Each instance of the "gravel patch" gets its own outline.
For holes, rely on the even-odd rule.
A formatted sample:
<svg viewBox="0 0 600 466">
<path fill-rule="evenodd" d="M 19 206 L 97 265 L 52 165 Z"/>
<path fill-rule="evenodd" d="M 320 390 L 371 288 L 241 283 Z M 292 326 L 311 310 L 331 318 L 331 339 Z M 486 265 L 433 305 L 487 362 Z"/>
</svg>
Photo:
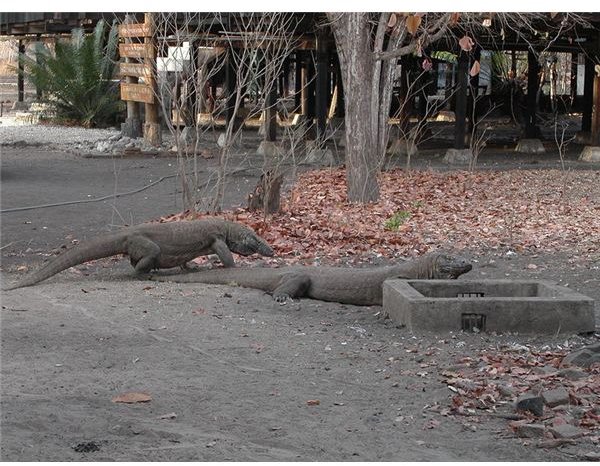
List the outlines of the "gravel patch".
<svg viewBox="0 0 600 466">
<path fill-rule="evenodd" d="M 17 118 L 11 117 L 0 118 L 0 146 L 22 147 L 33 146 L 43 146 L 47 148 L 85 156 L 107 156 L 126 153 L 140 153 L 150 155 L 155 155 L 160 152 L 166 152 L 173 145 L 172 138 L 164 134 L 162 147 L 156 148 L 146 144 L 143 138 L 133 139 L 121 136 L 121 132 L 118 128 L 102 129 L 91 129 L 79 127 L 71 127 L 48 125 L 25 124 Z"/>
<path fill-rule="evenodd" d="M 120 134 L 120 131 L 116 129 L 89 129 L 78 127 L 71 127 L 44 125 L 43 126 L 33 125 L 11 125 L 9 121 L 2 121 L 0 128 L 0 145 L 45 145 L 66 146 L 87 143 L 94 143 Z"/>
</svg>

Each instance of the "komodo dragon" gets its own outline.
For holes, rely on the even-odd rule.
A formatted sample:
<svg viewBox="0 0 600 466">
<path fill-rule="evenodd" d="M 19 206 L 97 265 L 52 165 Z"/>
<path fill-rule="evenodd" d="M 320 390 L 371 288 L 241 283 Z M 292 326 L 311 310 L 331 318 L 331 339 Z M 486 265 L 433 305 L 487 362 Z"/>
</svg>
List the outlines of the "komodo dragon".
<svg viewBox="0 0 600 466">
<path fill-rule="evenodd" d="M 4 290 L 10 290 L 33 285 L 54 275 L 68 268 L 88 261 L 120 254 L 127 254 L 132 265 L 138 273 L 146 273 L 154 269 L 180 266 L 184 267 L 187 262 L 201 255 L 217 254 L 225 267 L 235 266 L 231 252 L 246 256 L 256 253 L 266 256 L 273 256 L 273 251 L 269 245 L 251 229 L 241 224 L 220 219 L 203 219 L 203 220 L 140 224 L 76 245 L 51 260 L 43 267 Z"/>
<path fill-rule="evenodd" d="M 290 298 L 306 297 L 319 300 L 358 305 L 382 305 L 382 284 L 387 279 L 399 278 L 410 279 L 454 279 L 470 270 L 473 266 L 464 258 L 440 252 L 435 252 L 423 256 L 415 260 L 403 262 L 396 265 L 364 268 L 305 266 L 274 268 L 261 268 L 263 267 L 213 270 L 173 275 L 152 276 L 150 280 L 185 283 L 230 284 L 263 290 L 272 294 L 276 301 L 283 303 Z"/>
</svg>

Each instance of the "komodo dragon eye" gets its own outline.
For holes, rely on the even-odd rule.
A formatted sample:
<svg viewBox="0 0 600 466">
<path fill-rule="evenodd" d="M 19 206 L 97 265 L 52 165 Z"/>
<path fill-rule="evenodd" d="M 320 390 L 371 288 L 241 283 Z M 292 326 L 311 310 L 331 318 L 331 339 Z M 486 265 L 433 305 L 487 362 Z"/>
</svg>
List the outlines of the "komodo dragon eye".
<svg viewBox="0 0 600 466">
<path fill-rule="evenodd" d="M 257 240 L 252 236 L 248 235 L 241 241 L 235 243 L 235 248 L 234 252 L 244 256 L 251 255 L 257 251 L 259 244 Z"/>
</svg>

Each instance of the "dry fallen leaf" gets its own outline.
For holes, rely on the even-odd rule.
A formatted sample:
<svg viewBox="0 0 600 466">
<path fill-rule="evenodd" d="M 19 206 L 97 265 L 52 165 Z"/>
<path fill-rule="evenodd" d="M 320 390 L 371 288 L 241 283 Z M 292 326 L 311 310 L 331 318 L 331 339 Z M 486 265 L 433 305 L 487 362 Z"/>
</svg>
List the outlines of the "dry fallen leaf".
<svg viewBox="0 0 600 466">
<path fill-rule="evenodd" d="M 142 392 L 128 392 L 116 396 L 112 398 L 112 402 L 117 403 L 139 403 L 148 402 L 152 400 L 152 398 L 149 394 Z"/>
<path fill-rule="evenodd" d="M 320 400 L 316 399 L 312 399 L 314 400 L 307 400 L 307 402 L 306 402 L 308 406 L 313 406 L 320 405 Z"/>
</svg>

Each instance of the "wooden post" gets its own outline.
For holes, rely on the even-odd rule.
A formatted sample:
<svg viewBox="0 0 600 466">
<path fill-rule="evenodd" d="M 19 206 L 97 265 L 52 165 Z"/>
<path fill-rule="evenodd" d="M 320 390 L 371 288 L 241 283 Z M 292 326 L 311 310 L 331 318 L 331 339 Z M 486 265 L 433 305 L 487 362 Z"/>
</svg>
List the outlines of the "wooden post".
<svg viewBox="0 0 600 466">
<path fill-rule="evenodd" d="M 302 66 L 301 51 L 296 49 L 295 54 L 295 76 L 294 99 L 294 113 L 302 113 L 302 99 L 303 77 Z"/>
<path fill-rule="evenodd" d="M 18 44 L 18 54 L 19 52 L 18 61 L 18 66 L 17 87 L 18 93 L 17 102 L 24 102 L 24 62 L 23 58 L 22 58 L 26 51 L 25 42 L 21 39 L 19 39 Z"/>
<path fill-rule="evenodd" d="M 36 86 L 36 100 L 40 101 L 42 99 L 43 95 L 42 89 L 40 87 Z M 39 33 L 36 38 L 36 46 L 40 46 L 41 44 L 41 36 Z M 41 58 L 36 52 L 36 62 L 39 66 L 40 62 L 40 58 Z"/>
<path fill-rule="evenodd" d="M 290 63 L 290 56 L 288 55 L 283 62 L 281 76 L 281 85 L 279 94 L 283 98 L 287 97 L 289 93 L 289 85 Z"/>
<path fill-rule="evenodd" d="M 468 110 L 469 126 L 469 132 L 472 132 L 474 126 L 477 122 L 477 102 L 479 90 L 479 83 L 480 73 L 474 76 L 469 78 L 470 86 L 470 93 Z M 481 55 L 481 48 L 477 47 L 474 51 L 473 56 L 474 60 L 480 61 Z"/>
<path fill-rule="evenodd" d="M 537 126 L 537 108 L 536 101 L 539 84 L 539 66 L 537 58 L 535 54 L 532 50 L 528 50 L 528 68 L 527 91 L 527 118 L 525 132 L 525 138 L 539 138 L 539 129 Z"/>
<path fill-rule="evenodd" d="M 335 117 L 339 118 L 343 118 L 345 114 L 344 92 L 342 75 L 339 62 L 339 59 L 336 55 L 334 62 L 335 62 L 335 78 L 337 94 L 337 98 L 335 110 Z"/>
<path fill-rule="evenodd" d="M 315 69 L 314 56 L 311 51 L 308 57 L 306 69 L 307 79 L 304 96 L 305 96 L 305 101 L 303 104 L 303 113 L 305 114 L 307 121 L 307 127 L 306 138 L 309 140 L 314 140 L 316 136 L 314 127 L 315 109 Z"/>
<path fill-rule="evenodd" d="M 455 135 L 454 148 L 460 150 L 465 148 L 466 113 L 467 107 L 468 70 L 469 64 L 469 58 L 468 53 L 461 50 L 459 53 L 457 75 L 457 86 L 455 116 Z"/>
<path fill-rule="evenodd" d="M 322 140 L 325 138 L 326 130 L 327 109 L 328 99 L 327 85 L 329 56 L 327 46 L 327 39 L 325 33 L 321 31 L 318 35 L 317 40 L 315 88 L 315 111 L 317 122 L 317 137 Z"/>
<path fill-rule="evenodd" d="M 137 138 L 142 136 L 142 124 L 140 114 L 140 104 L 137 102 L 128 100 L 126 103 L 126 108 L 127 114 L 125 122 L 121 124 L 121 131 L 122 135 L 132 138 Z M 140 78 L 132 76 L 125 76 L 125 82 L 129 84 L 138 84 Z M 125 15 L 124 24 L 132 24 L 136 22 L 134 15 Z M 138 63 L 135 59 L 127 57 L 125 59 L 125 63 Z M 133 39 L 128 37 L 124 39 L 125 44 L 129 44 L 133 43 Z"/>
<path fill-rule="evenodd" d="M 571 104 L 574 108 L 577 100 L 577 86 L 578 64 L 578 60 L 579 56 L 578 52 L 573 52 L 575 53 L 571 53 L 571 68 L 570 91 L 570 96 Z"/>
<path fill-rule="evenodd" d="M 265 139 L 268 141 L 275 142 L 277 133 L 277 124 L 276 117 L 277 113 L 276 109 L 277 97 L 277 86 L 273 82 L 268 92 L 266 97 L 265 104 L 265 126 L 266 124 Z"/>
<path fill-rule="evenodd" d="M 272 65 L 272 52 L 268 49 L 265 54 L 264 74 L 265 78 L 263 82 L 263 94 L 265 95 L 264 106 L 264 130 L 265 140 L 271 142 L 275 142 L 277 133 L 277 109 L 278 83 L 278 75 Z"/>
<path fill-rule="evenodd" d="M 408 134 L 410 119 L 410 97 L 408 94 L 409 89 L 410 69 L 409 59 L 406 55 L 400 58 L 401 66 L 399 105 L 400 105 L 398 117 L 399 121 L 400 138 L 406 139 Z"/>
<path fill-rule="evenodd" d="M 187 80 L 186 87 L 187 85 L 187 103 L 186 101 L 187 112 L 185 112 L 186 121 L 185 122 L 186 127 L 195 127 L 197 123 L 198 113 L 199 108 L 198 105 L 198 95 L 197 88 L 199 84 L 198 57 L 197 48 L 198 44 L 193 40 L 190 44 L 190 75 Z"/>
<path fill-rule="evenodd" d="M 595 76 L 594 68 L 595 64 L 592 58 L 586 54 L 585 61 L 585 68 L 583 96 L 582 118 L 581 131 L 588 133 L 592 130 L 592 117 L 594 102 L 594 74 Z"/>
<path fill-rule="evenodd" d="M 233 55 L 234 51 L 231 47 L 227 53 L 228 53 L 225 66 L 225 86 L 227 94 L 226 109 L 226 121 L 228 125 L 235 118 L 235 110 L 236 88 L 236 71 L 234 67 L 234 62 Z"/>
<path fill-rule="evenodd" d="M 161 132 L 159 120 L 159 112 L 157 100 L 158 92 L 156 78 L 156 51 L 154 35 L 155 27 L 153 13 L 145 13 L 145 23 L 150 27 L 150 31 L 149 37 L 144 37 L 144 44 L 153 50 L 152 57 L 148 57 L 144 58 L 144 62 L 151 71 L 145 79 L 146 83 L 151 90 L 155 97 L 154 103 L 145 103 L 145 113 L 144 138 L 147 143 L 154 146 L 159 146 L 161 143 Z"/>
<path fill-rule="evenodd" d="M 600 146 L 600 75 L 595 74 L 594 78 L 593 101 L 593 107 L 591 127 L 591 131 L 590 144 L 593 146 Z"/>
</svg>

